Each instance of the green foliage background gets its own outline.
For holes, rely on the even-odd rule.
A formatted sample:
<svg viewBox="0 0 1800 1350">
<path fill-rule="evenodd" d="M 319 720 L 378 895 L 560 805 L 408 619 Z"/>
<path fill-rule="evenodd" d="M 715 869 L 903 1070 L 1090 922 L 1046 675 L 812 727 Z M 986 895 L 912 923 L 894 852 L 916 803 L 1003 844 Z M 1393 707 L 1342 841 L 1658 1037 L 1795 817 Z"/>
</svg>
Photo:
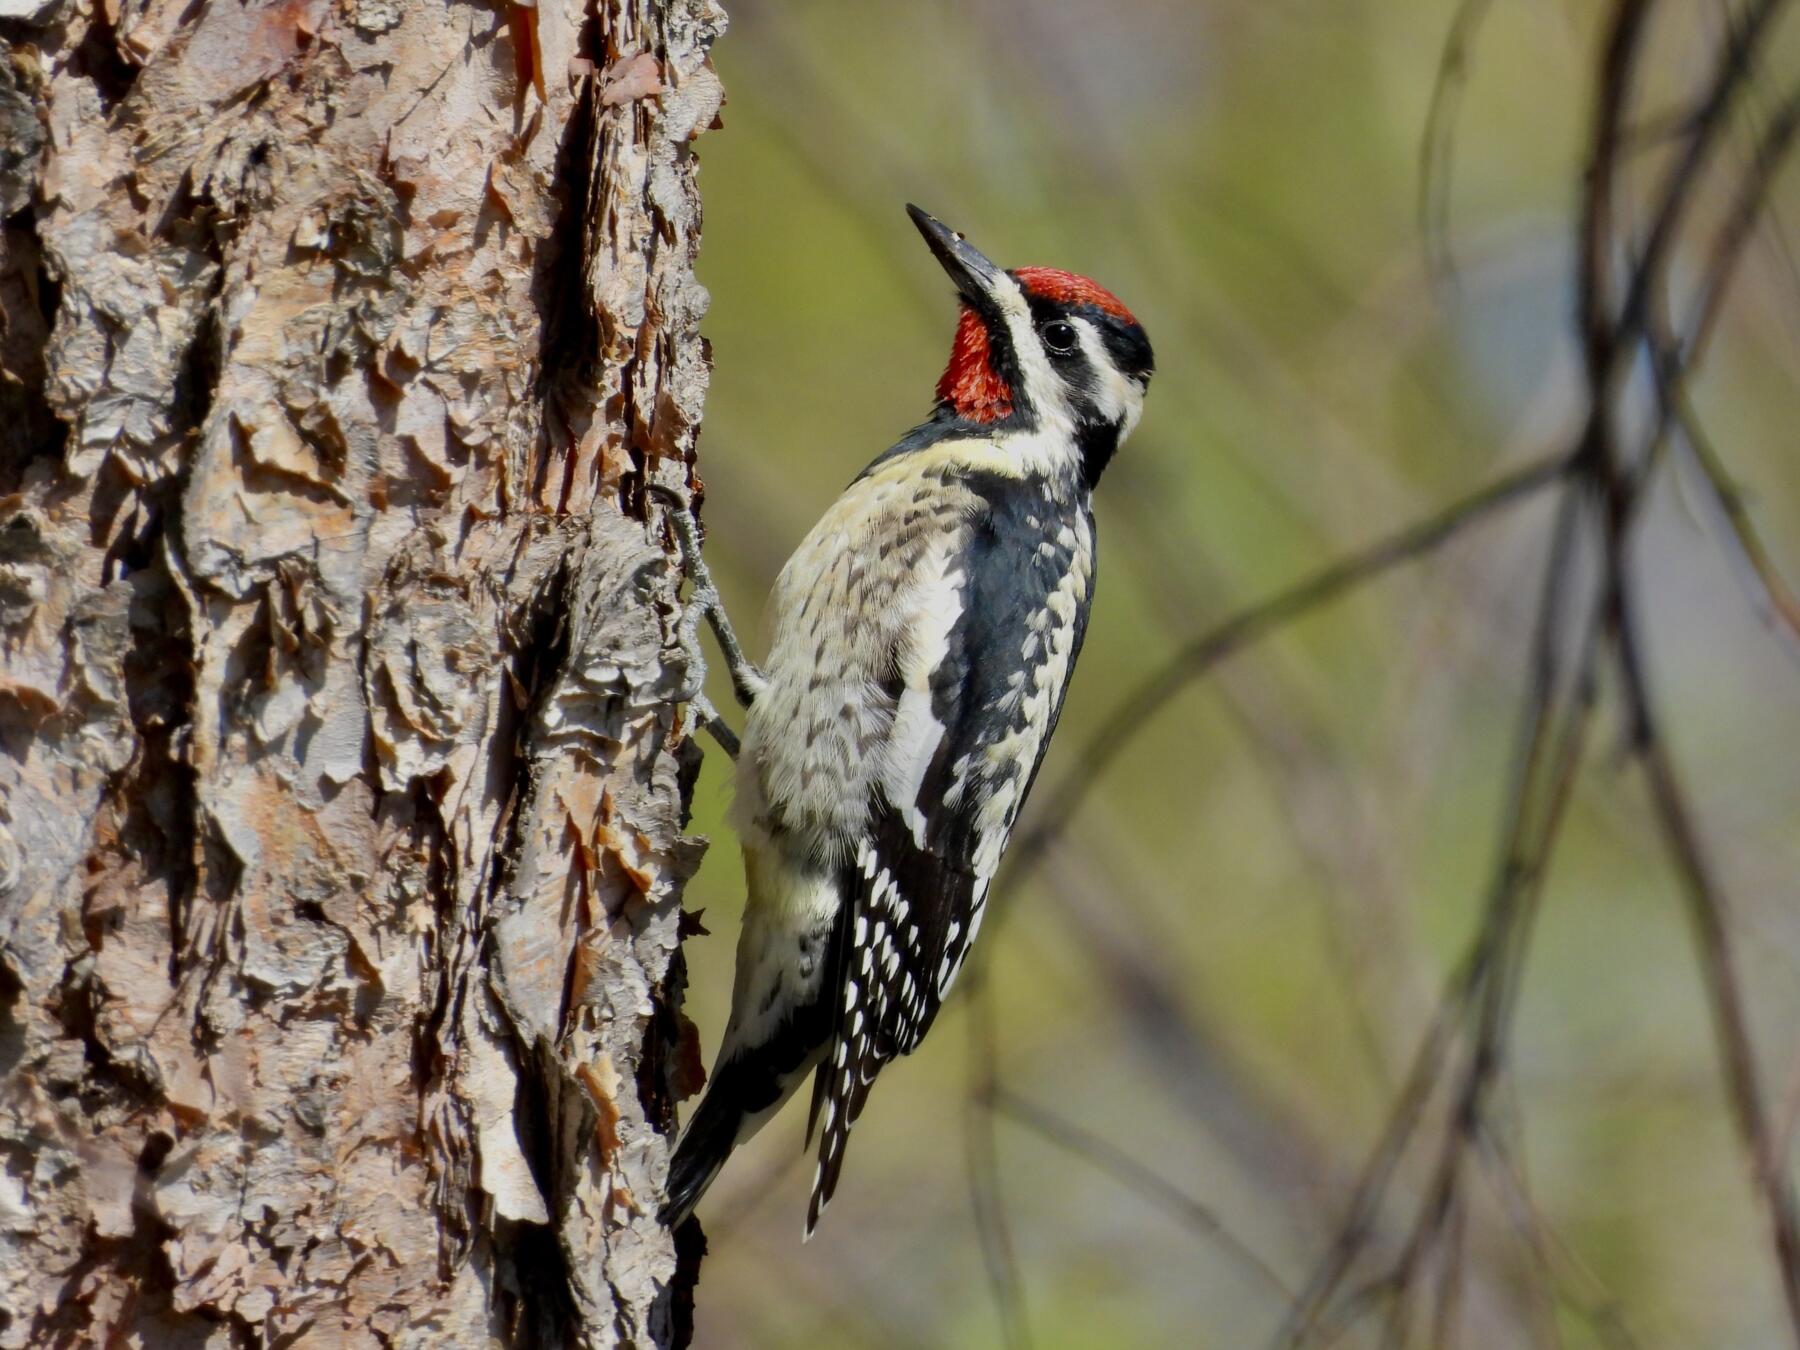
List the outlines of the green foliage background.
<svg viewBox="0 0 1800 1350">
<path fill-rule="evenodd" d="M 1496 4 L 1470 53 L 1440 238 L 1421 232 L 1421 138 L 1453 6 L 1438 0 L 936 0 L 905 4 L 740 0 L 715 56 L 730 95 L 723 130 L 700 143 L 715 372 L 702 449 L 709 556 L 746 631 L 785 555 L 850 476 L 926 412 L 954 321 L 954 299 L 900 209 L 917 200 L 1005 264 L 1047 263 L 1093 274 L 1137 310 L 1160 358 L 1145 421 L 1100 490 L 1101 583 L 1089 642 L 1039 791 L 1083 769 L 1082 742 L 1113 704 L 1188 638 L 1318 566 L 1570 438 L 1578 393 L 1569 249 L 1602 5 L 1583 0 Z M 1233 659 L 1143 730 L 989 944 L 1003 1081 L 1147 1165 L 1296 1288 L 1326 1244 L 1453 964 L 1472 938 L 1491 871 L 1549 517 L 1542 500 L 1517 508 Z M 1721 1096 L 1715 1049 L 1676 885 L 1608 716 L 1557 854 L 1520 1001 L 1504 1107 L 1566 1296 L 1545 1313 L 1518 1208 L 1492 1178 L 1475 1177 L 1464 1345 L 1526 1344 L 1525 1315 L 1552 1317 L 1571 1347 L 1606 1344 L 1589 1304 L 1612 1298 L 1643 1346 L 1772 1347 L 1786 1334 L 1760 1212 Z M 713 1242 L 699 1296 L 701 1345 L 996 1345 L 1002 1337 L 967 1196 L 969 1000 L 958 999 L 921 1052 L 884 1074 L 819 1238 L 802 1247 L 804 1102 L 791 1107 L 733 1162 L 701 1210 Z M 1712 514 L 1664 484 L 1641 541 L 1655 689 L 1733 909 L 1764 1073 L 1784 1120 L 1800 1109 L 1800 654 L 1760 620 Z M 1217 1235 L 1178 1220 L 1090 1163 L 1001 1118 L 999 1169 L 1033 1342 L 1045 1346 L 1262 1344 L 1284 1299 Z M 1800 172 L 1788 171 L 1697 388 L 1700 405 L 1786 575 L 1800 577 Z M 710 1061 L 727 1008 L 742 875 L 725 826 L 729 762 L 709 753 L 695 823 L 715 844 L 690 894 L 714 936 L 689 944 L 690 1000 Z M 1650 85 L 1673 96 L 1690 88 L 1721 34 L 1721 2 L 1664 5 Z M 1800 77 L 1800 32 L 1785 32 L 1734 136 Z"/>
</svg>

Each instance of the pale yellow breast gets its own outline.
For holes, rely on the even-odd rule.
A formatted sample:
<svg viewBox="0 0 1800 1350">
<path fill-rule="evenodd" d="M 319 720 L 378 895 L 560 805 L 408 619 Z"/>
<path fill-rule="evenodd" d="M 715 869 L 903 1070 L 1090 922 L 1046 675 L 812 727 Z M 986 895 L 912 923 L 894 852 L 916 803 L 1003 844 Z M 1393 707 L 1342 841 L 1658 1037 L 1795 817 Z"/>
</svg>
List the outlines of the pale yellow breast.
<svg viewBox="0 0 1800 1350">
<path fill-rule="evenodd" d="M 979 499 L 958 484 L 924 477 L 933 467 L 903 460 L 853 484 L 806 537 L 780 575 L 770 601 L 772 643 L 765 668 L 768 684 L 751 711 L 739 766 L 740 797 L 759 818 L 753 823 L 770 833 L 789 832 L 817 846 L 838 849 L 861 835 L 866 824 L 871 788 L 883 768 L 883 750 L 894 724 L 896 657 L 913 629 L 947 604 L 944 558 L 960 549 Z"/>
</svg>

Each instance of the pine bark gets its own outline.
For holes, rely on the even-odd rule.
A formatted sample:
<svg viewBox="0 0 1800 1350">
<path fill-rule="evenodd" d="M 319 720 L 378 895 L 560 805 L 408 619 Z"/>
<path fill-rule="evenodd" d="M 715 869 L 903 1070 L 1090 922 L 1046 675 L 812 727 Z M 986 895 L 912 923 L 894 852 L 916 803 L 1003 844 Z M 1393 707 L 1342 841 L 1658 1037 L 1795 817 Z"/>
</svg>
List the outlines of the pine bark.
<svg viewBox="0 0 1800 1350">
<path fill-rule="evenodd" d="M 692 1089 L 698 1061 L 680 1015 L 679 895 L 702 850 L 683 830 L 697 752 L 671 699 L 685 682 L 672 538 L 644 497 L 646 482 L 688 486 L 707 373 L 693 263 L 701 225 L 691 140 L 715 121 L 722 95 L 706 53 L 724 18 L 709 0 L 543 0 L 535 7 L 414 0 L 0 0 L 0 1095 L 0 1345 L 666 1345 L 683 1337 L 685 1274 L 656 1216 L 676 1098 Z"/>
</svg>

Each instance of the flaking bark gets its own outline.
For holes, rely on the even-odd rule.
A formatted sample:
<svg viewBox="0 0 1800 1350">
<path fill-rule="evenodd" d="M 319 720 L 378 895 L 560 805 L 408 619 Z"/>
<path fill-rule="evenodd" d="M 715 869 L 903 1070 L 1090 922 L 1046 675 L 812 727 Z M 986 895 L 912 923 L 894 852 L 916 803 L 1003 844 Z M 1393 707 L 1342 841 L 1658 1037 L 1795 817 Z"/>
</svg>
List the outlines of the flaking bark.
<svg viewBox="0 0 1800 1350">
<path fill-rule="evenodd" d="M 675 1250 L 655 1220 L 676 1096 L 692 1088 L 693 1047 L 679 1019 L 678 898 L 702 847 L 682 830 L 696 753 L 670 700 L 684 680 L 670 540 L 645 510 L 644 481 L 688 484 L 706 379 L 692 138 L 714 123 L 721 95 L 706 52 L 724 17 L 708 0 L 546 0 L 536 8 L 380 0 L 0 0 L 0 988 L 0 1347 L 91 1344 L 666 1344 L 681 1337 Z"/>
</svg>

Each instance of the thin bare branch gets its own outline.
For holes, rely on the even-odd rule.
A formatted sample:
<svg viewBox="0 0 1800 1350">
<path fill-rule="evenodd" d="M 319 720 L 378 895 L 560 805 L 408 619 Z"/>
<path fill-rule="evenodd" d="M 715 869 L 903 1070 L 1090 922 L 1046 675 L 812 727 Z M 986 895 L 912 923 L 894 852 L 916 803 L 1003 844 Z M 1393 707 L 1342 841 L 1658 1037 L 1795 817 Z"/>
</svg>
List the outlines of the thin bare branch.
<svg viewBox="0 0 1800 1350">
<path fill-rule="evenodd" d="M 1454 280 L 1455 262 L 1449 239 L 1450 194 L 1456 118 L 1467 82 L 1473 46 L 1493 0 L 1460 0 L 1439 60 L 1419 151 L 1418 220 L 1428 273 L 1443 280 Z"/>
<path fill-rule="evenodd" d="M 1752 520 L 1739 489 L 1700 420 L 1682 375 L 1701 361 L 1717 322 L 1754 225 L 1767 205 L 1771 186 L 1800 133 L 1800 87 L 1786 98 L 1769 121 L 1740 180 L 1731 208 L 1713 243 L 1698 305 L 1685 338 L 1674 336 L 1663 313 L 1657 313 L 1652 367 L 1659 404 L 1659 427 L 1673 421 L 1682 432 L 1682 441 L 1697 465 L 1758 591 L 1756 599 L 1766 621 L 1780 625 L 1800 641 L 1800 599 L 1781 577 Z"/>
<path fill-rule="evenodd" d="M 1756 589 L 1755 601 L 1766 623 L 1783 628 L 1794 641 L 1800 644 L 1800 600 L 1777 569 L 1752 520 L 1747 504 L 1696 414 L 1685 388 L 1677 387 L 1670 391 L 1683 445 L 1689 450 L 1724 518 L 1727 528 Z"/>
<path fill-rule="evenodd" d="M 1574 706 L 1566 717 L 1556 718 L 1560 596 L 1572 567 L 1571 552 L 1580 516 L 1572 486 L 1567 490 L 1547 565 L 1532 662 L 1533 676 L 1521 724 L 1519 766 L 1507 805 L 1506 836 L 1480 932 L 1447 990 L 1421 1053 L 1358 1186 L 1339 1232 L 1276 1336 L 1275 1345 L 1292 1348 L 1306 1344 L 1376 1295 L 1388 1299 L 1390 1330 L 1403 1329 L 1406 1299 L 1444 1224 L 1456 1214 L 1462 1150 L 1480 1130 L 1485 1096 L 1499 1070 L 1512 1002 L 1551 849 L 1567 809 L 1580 760 L 1590 704 L 1595 622 L 1588 620 Z M 1337 1319 L 1331 1316 L 1339 1291 L 1367 1245 L 1378 1211 L 1442 1074 L 1464 1017 L 1472 1007 L 1478 1012 L 1475 1034 L 1451 1108 L 1451 1122 L 1414 1225 L 1398 1259 L 1370 1285 L 1352 1293 Z"/>
<path fill-rule="evenodd" d="M 1629 58 L 1609 64 L 1601 113 L 1596 135 L 1581 283 L 1592 409 L 1585 441 L 1584 472 L 1592 477 L 1604 503 L 1605 617 L 1622 680 L 1635 748 L 1645 768 L 1659 825 L 1684 885 L 1701 969 L 1708 990 L 1732 1114 L 1755 1167 L 1757 1188 L 1769 1213 L 1774 1248 L 1792 1336 L 1800 1344 L 1800 1213 L 1785 1159 L 1777 1155 L 1733 954 L 1724 902 L 1682 785 L 1654 712 L 1629 561 L 1631 527 L 1655 451 L 1682 404 L 1681 385 L 1719 312 L 1742 246 L 1782 157 L 1800 121 L 1800 104 L 1785 106 L 1766 135 L 1713 249 L 1709 277 L 1692 338 L 1683 349 L 1652 351 L 1660 414 L 1647 451 L 1632 463 L 1616 435 L 1613 386 L 1644 338 L 1664 285 L 1664 273 L 1712 142 L 1783 0 L 1760 0 L 1751 5 L 1723 48 L 1712 85 L 1697 109 L 1695 131 L 1667 178 L 1655 221 L 1616 319 L 1604 304 L 1612 242 L 1603 226 L 1609 198 L 1618 115 L 1624 104 L 1624 81 L 1611 76 L 1629 70 Z M 1634 7 L 1624 0 L 1621 17 Z"/>
<path fill-rule="evenodd" d="M 1468 1210 L 1462 1191 L 1465 1149 L 1486 1136 L 1485 1101 L 1499 1073 L 1545 868 L 1578 771 L 1593 692 L 1593 668 L 1603 633 L 1625 671 L 1635 740 L 1650 768 L 1664 828 L 1687 878 L 1735 1110 L 1770 1209 L 1784 1286 L 1797 1310 L 1793 1190 L 1784 1169 L 1777 1171 L 1723 919 L 1678 782 L 1650 717 L 1641 652 L 1632 635 L 1627 539 L 1641 494 L 1684 395 L 1680 385 L 1700 344 L 1670 350 L 1657 367 L 1663 413 L 1633 464 L 1627 464 L 1615 435 L 1617 385 L 1631 353 L 1643 342 L 1686 216 L 1728 110 L 1784 0 L 1754 2 L 1722 48 L 1713 78 L 1688 120 L 1684 146 L 1667 173 L 1650 229 L 1615 309 L 1611 271 L 1619 251 L 1614 217 L 1624 121 L 1653 5 L 1647 0 L 1619 0 L 1601 60 L 1593 149 L 1580 225 L 1580 307 L 1592 403 L 1578 452 L 1578 477 L 1565 496 L 1557 552 L 1565 553 L 1586 513 L 1578 506 L 1590 486 L 1597 499 L 1605 563 L 1600 603 L 1584 622 L 1581 665 L 1570 710 L 1557 716 L 1557 653 L 1568 572 L 1554 557 L 1547 570 L 1536 644 L 1537 675 L 1526 703 L 1522 764 L 1509 805 L 1508 846 L 1487 907 L 1483 933 L 1448 992 L 1419 1068 L 1398 1101 L 1342 1229 L 1277 1340 L 1290 1346 L 1347 1329 L 1373 1303 L 1386 1305 L 1385 1343 L 1407 1342 L 1414 1291 L 1427 1270 L 1436 1274 L 1430 1329 L 1434 1344 L 1446 1343 L 1453 1332 Z M 1373 1219 L 1450 1050 L 1447 1028 L 1471 1007 L 1477 1018 L 1447 1130 L 1407 1244 L 1395 1264 L 1340 1300 L 1337 1294 L 1364 1247 Z M 1764 140 L 1716 246 L 1695 334 L 1702 335 L 1717 313 L 1731 269 L 1792 131 L 1783 106 Z"/>
<path fill-rule="evenodd" d="M 1590 1325 L 1598 1339 L 1612 1350 L 1635 1350 L 1639 1343 L 1624 1323 L 1617 1298 L 1570 1248 L 1539 1211 L 1529 1193 L 1524 1179 L 1491 1130 L 1484 1130 L 1480 1140 L 1480 1156 L 1507 1213 L 1556 1298 Z"/>
<path fill-rule="evenodd" d="M 1602 353 L 1611 341 L 1611 279 L 1614 236 L 1615 184 L 1632 79 L 1653 0 L 1620 0 L 1613 14 L 1599 69 L 1594 140 L 1589 160 L 1577 234 L 1579 267 L 1578 322 L 1587 346 L 1589 371 L 1601 370 L 1607 363 Z M 1598 398 L 1602 390 L 1595 385 L 1593 392 Z"/>
<path fill-rule="evenodd" d="M 1292 1299 L 1292 1291 L 1277 1271 L 1221 1221 L 1211 1208 L 1172 1185 L 1167 1179 L 1099 1135 L 1005 1089 L 997 1087 L 991 1100 L 992 1108 L 1037 1135 L 1109 1175 L 1176 1218 L 1188 1228 L 1212 1240 L 1283 1300 Z"/>
<path fill-rule="evenodd" d="M 1684 358 L 1690 366 L 1697 365 L 1721 313 L 1740 259 L 1756 225 L 1768 208 L 1770 191 L 1800 132 L 1800 87 L 1790 92 L 1772 115 L 1741 178 L 1732 204 L 1712 244 L 1709 267 L 1695 321 L 1685 345 Z"/>
<path fill-rule="evenodd" d="M 1768 1211 L 1780 1280 L 1794 1339 L 1800 1345 L 1800 1210 L 1785 1155 L 1779 1151 L 1779 1136 L 1771 1125 L 1733 951 L 1733 937 L 1725 904 L 1681 781 L 1655 720 L 1641 656 L 1641 637 L 1633 612 L 1627 607 L 1620 623 L 1618 641 L 1627 697 L 1643 735 L 1640 751 L 1663 834 L 1685 888 L 1698 951 L 1721 1047 L 1727 1089 L 1737 1127 L 1753 1162 L 1757 1187 Z"/>
<path fill-rule="evenodd" d="M 1622 119 L 1630 93 L 1630 81 L 1650 6 L 1647 0 L 1623 0 L 1603 75 L 1601 112 L 1592 159 L 1582 258 L 1584 331 L 1587 335 L 1590 379 L 1598 414 L 1609 408 L 1613 381 L 1619 377 L 1647 323 L 1654 298 L 1661 290 L 1686 215 L 1698 198 L 1698 182 L 1727 123 L 1727 115 L 1784 0 L 1754 0 L 1723 46 L 1711 84 L 1695 108 L 1693 124 L 1680 154 L 1667 172 L 1648 234 L 1636 259 L 1625 297 L 1615 313 L 1606 302 L 1608 276 L 1617 241 L 1611 228 L 1612 196 L 1618 168 Z"/>
<path fill-rule="evenodd" d="M 1796 1141 L 1796 1132 L 1800 1127 L 1800 1052 L 1791 1060 L 1775 1132 L 1775 1156 L 1782 1158 L 1790 1157 Z"/>
<path fill-rule="evenodd" d="M 1311 1340 L 1327 1314 L 1328 1305 L 1374 1231 L 1381 1201 L 1429 1102 L 1442 1065 L 1453 1044 L 1458 1020 L 1474 973 L 1472 960 L 1453 974 L 1437 1012 L 1415 1056 L 1412 1069 L 1389 1114 L 1387 1124 L 1361 1175 L 1335 1238 L 1284 1319 L 1271 1344 L 1284 1350 L 1291 1350 Z"/>
<path fill-rule="evenodd" d="M 1004 1343 L 1012 1350 L 1028 1350 L 1032 1343 L 1006 1208 L 998 1174 L 998 1153 L 994 1116 L 989 1105 L 999 1092 L 996 1040 L 988 970 L 979 968 L 965 971 L 965 980 L 971 980 L 969 1022 L 970 1085 L 964 1104 L 965 1148 L 971 1205 L 991 1296 L 1000 1320 Z"/>
<path fill-rule="evenodd" d="M 1405 1303 L 1432 1250 L 1447 1245 L 1449 1270 L 1440 1281 L 1460 1273 L 1460 1231 L 1443 1243 L 1444 1230 L 1463 1224 L 1467 1207 L 1460 1195 L 1465 1152 L 1486 1128 L 1487 1099 L 1503 1069 L 1517 991 L 1554 846 L 1565 820 L 1581 764 L 1593 700 L 1592 671 L 1598 629 L 1590 622 L 1573 708 L 1558 722 L 1549 707 L 1529 709 L 1527 717 L 1535 741 L 1528 753 L 1529 766 L 1512 807 L 1515 832 L 1500 866 L 1487 910 L 1486 930 L 1477 949 L 1479 991 L 1473 1040 L 1451 1111 L 1451 1127 L 1444 1139 L 1414 1230 L 1393 1271 L 1396 1300 Z"/>
<path fill-rule="evenodd" d="M 996 901 L 1000 901 L 1038 866 L 1048 845 L 1062 833 L 1106 771 L 1139 732 L 1181 692 L 1224 659 L 1383 572 L 1435 549 L 1484 517 L 1562 478 L 1574 462 L 1568 453 L 1538 458 L 1442 509 L 1321 570 L 1263 602 L 1242 611 L 1189 643 L 1120 703 L 1074 757 L 1084 770 L 1058 784 L 1033 827 L 1013 843 L 1009 868 Z"/>
<path fill-rule="evenodd" d="M 1461 1193 L 1457 1192 L 1446 1226 L 1452 1234 L 1444 1246 L 1442 1264 L 1433 1289 L 1432 1326 L 1430 1344 L 1435 1350 L 1449 1350 L 1454 1344 L 1461 1304 L 1468 1223 L 1468 1202 Z"/>
</svg>

